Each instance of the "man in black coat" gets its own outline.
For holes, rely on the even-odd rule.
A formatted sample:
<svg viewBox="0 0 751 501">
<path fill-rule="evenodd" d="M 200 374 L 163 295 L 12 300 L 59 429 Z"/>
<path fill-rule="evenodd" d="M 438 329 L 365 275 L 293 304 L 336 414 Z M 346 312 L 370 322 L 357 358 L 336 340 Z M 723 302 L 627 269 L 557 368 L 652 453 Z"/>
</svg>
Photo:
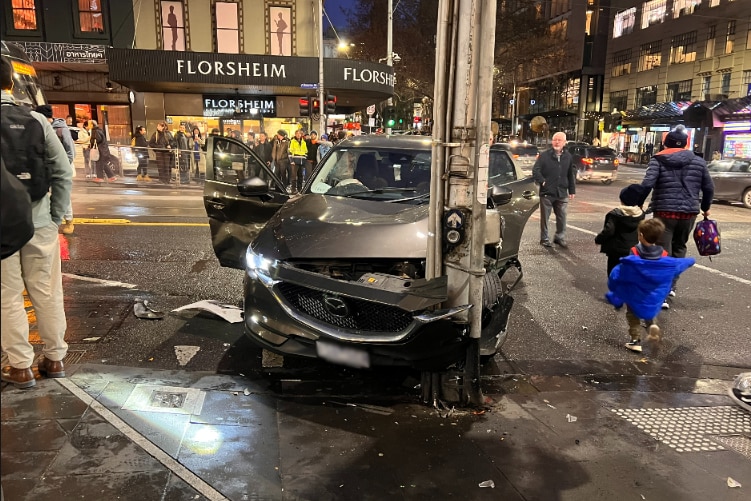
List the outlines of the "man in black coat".
<svg viewBox="0 0 751 501">
<path fill-rule="evenodd" d="M 551 247 L 548 232 L 548 222 L 551 212 L 555 212 L 556 222 L 556 231 L 553 242 L 563 248 L 567 248 L 566 235 L 566 217 L 568 200 L 575 198 L 576 171 L 570 153 L 565 150 L 566 136 L 564 132 L 558 132 L 553 135 L 551 148 L 540 154 L 533 168 L 533 177 L 539 188 L 540 193 L 541 229 L 540 244 L 546 247 Z"/>
</svg>

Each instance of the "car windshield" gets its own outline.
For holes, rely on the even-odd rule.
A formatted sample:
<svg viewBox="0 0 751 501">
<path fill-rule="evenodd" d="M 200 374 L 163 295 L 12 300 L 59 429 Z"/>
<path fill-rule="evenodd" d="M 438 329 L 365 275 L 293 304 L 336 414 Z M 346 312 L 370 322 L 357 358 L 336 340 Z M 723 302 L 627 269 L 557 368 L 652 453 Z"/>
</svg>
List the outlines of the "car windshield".
<svg viewBox="0 0 751 501">
<path fill-rule="evenodd" d="M 358 147 L 337 147 L 319 168 L 309 186 L 309 193 L 373 199 L 385 201 L 401 201 L 426 199 L 430 189 L 431 153 L 429 149 L 411 149 Z"/>
</svg>

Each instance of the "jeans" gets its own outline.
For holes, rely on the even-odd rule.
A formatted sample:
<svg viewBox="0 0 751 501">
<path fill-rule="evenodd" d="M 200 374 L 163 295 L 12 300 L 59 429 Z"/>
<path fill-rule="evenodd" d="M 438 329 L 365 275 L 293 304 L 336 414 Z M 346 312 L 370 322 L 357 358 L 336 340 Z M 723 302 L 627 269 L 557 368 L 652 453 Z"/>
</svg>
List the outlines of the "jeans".
<svg viewBox="0 0 751 501">
<path fill-rule="evenodd" d="M 30 367 L 34 359 L 34 350 L 29 341 L 29 321 L 24 305 L 23 292 L 26 288 L 35 312 L 39 334 L 44 344 L 42 352 L 47 359 L 54 361 L 61 361 L 67 353 L 68 346 L 64 339 L 67 326 L 63 300 L 60 249 L 57 224 L 51 223 L 43 228 L 36 228 L 33 237 L 22 249 L 1 262 L 1 310 L 2 350 L 7 356 L 12 367 L 22 369 Z"/>
<path fill-rule="evenodd" d="M 294 193 L 301 191 L 304 180 L 305 172 L 305 168 L 307 161 L 305 157 L 299 157 L 295 156 L 291 158 L 290 183 L 293 194 Z"/>
<path fill-rule="evenodd" d="M 548 228 L 548 222 L 551 212 L 555 212 L 556 224 L 556 231 L 554 239 L 565 242 L 566 232 L 566 219 L 568 199 L 555 199 L 543 195 L 540 199 L 540 208 L 541 212 L 540 219 L 540 229 L 541 227 L 540 241 L 549 241 Z"/>
</svg>

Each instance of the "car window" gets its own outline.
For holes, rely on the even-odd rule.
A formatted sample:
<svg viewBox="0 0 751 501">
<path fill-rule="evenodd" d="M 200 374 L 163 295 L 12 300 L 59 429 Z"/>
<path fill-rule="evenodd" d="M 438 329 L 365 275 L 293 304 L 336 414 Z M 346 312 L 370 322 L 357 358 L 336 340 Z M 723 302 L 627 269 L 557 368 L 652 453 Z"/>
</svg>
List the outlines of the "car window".
<svg viewBox="0 0 751 501">
<path fill-rule="evenodd" d="M 217 181 L 235 184 L 240 181 L 249 177 L 260 177 L 267 181 L 269 177 L 259 161 L 253 156 L 248 153 L 242 146 L 222 138 L 216 138 L 214 141 L 214 156 L 213 161 L 214 173 L 214 177 Z"/>
<path fill-rule="evenodd" d="M 516 171 L 513 163 L 507 154 L 502 151 L 491 149 L 489 157 L 489 184 L 494 185 L 504 184 L 505 183 L 516 180 Z"/>
<path fill-rule="evenodd" d="M 733 160 L 716 160 L 718 161 L 713 161 L 708 164 L 708 170 L 711 172 L 729 172 L 733 164 Z"/>
<path fill-rule="evenodd" d="M 749 172 L 749 167 L 750 163 L 749 162 L 741 161 L 734 161 L 732 166 L 730 170 L 730 172 L 734 172 L 745 173 Z"/>
</svg>

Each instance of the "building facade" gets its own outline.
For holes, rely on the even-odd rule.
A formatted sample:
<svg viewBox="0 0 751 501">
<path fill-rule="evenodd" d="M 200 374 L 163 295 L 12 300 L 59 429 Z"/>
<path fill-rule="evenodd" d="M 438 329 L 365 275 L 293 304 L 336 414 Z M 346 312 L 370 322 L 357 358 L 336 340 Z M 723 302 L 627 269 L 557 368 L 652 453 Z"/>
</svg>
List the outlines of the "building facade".
<svg viewBox="0 0 751 501">
<path fill-rule="evenodd" d="M 691 148 L 707 157 L 717 152 L 722 154 L 726 144 L 751 144 L 749 125 L 751 96 L 751 0 L 613 0 L 613 13 L 608 42 L 604 109 L 609 113 L 602 125 L 603 142 L 631 157 L 640 157 L 647 145 L 659 145 L 667 131 L 678 123 L 683 123 L 690 130 Z"/>
</svg>

